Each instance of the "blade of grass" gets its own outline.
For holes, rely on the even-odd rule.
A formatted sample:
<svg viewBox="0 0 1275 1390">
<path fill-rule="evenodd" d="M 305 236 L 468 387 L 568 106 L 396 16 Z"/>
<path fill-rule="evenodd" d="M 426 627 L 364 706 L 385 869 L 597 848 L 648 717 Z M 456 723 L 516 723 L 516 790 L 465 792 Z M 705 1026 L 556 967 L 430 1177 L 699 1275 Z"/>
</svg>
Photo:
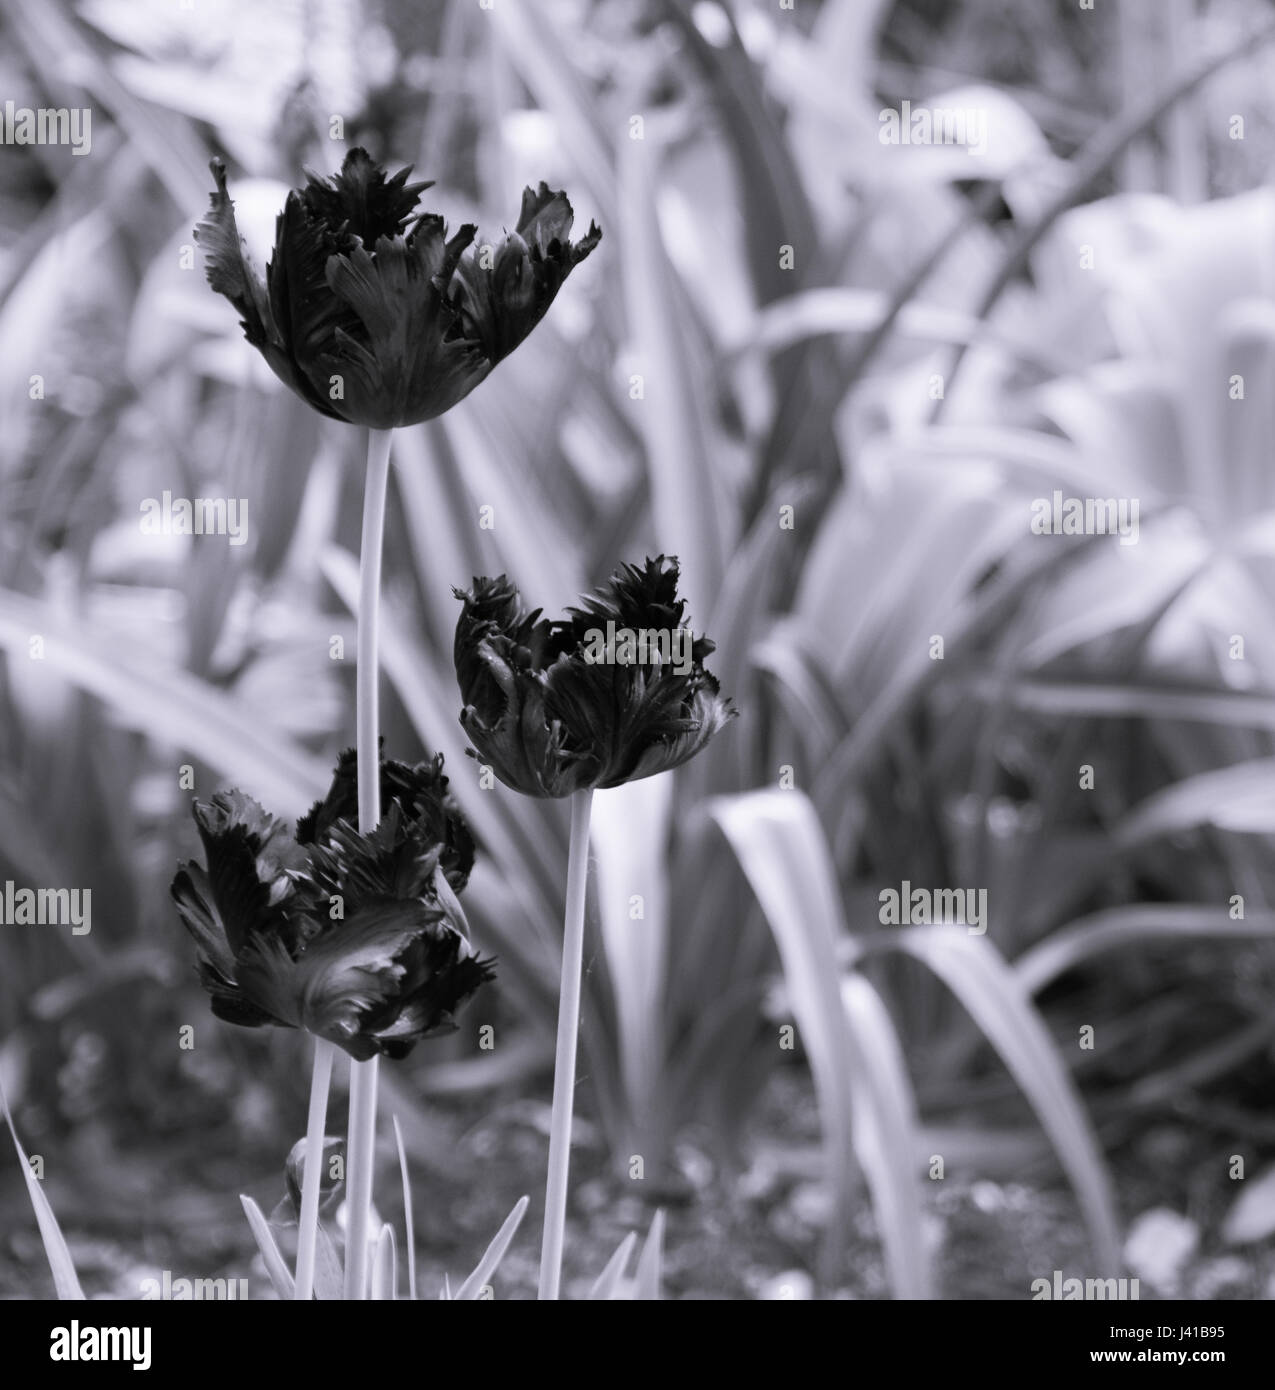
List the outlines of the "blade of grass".
<svg viewBox="0 0 1275 1390">
<path fill-rule="evenodd" d="M 400 1122 L 396 1113 L 392 1118 L 400 1169 L 404 1206 L 404 1214 L 409 1293 L 409 1299 L 414 1302 L 417 1298 L 415 1236 L 411 1187 L 407 1161 Z"/>
<path fill-rule="evenodd" d="M 251 1197 L 241 1194 L 240 1199 L 251 1230 L 266 1267 L 267 1273 L 280 1300 L 292 1302 L 295 1298 L 295 1284 L 286 1262 L 281 1254 L 265 1217 L 257 1203 Z"/>
<path fill-rule="evenodd" d="M 85 1300 L 86 1296 L 81 1288 L 76 1270 L 53 1210 L 32 1169 L 27 1155 L 19 1139 L 4 1088 L 0 1082 L 0 1104 L 22 1167 L 23 1175 L 59 1300 Z"/>
<path fill-rule="evenodd" d="M 518 1229 L 529 1206 L 529 1197 L 524 1195 L 516 1204 L 472 1272 L 456 1292 L 454 1297 L 456 1301 L 474 1301 L 479 1298 L 482 1290 L 487 1285 L 501 1262 Z"/>
<path fill-rule="evenodd" d="M 661 1287 L 663 1256 L 663 1242 L 665 1219 L 663 1209 L 658 1209 L 654 1216 L 637 1265 L 635 1280 L 634 1300 L 658 1302 L 661 1298 Z"/>
<path fill-rule="evenodd" d="M 636 1233 L 630 1231 L 623 1239 L 590 1290 L 588 1299 L 592 1301 L 609 1301 L 614 1299 L 637 1241 Z"/>
</svg>

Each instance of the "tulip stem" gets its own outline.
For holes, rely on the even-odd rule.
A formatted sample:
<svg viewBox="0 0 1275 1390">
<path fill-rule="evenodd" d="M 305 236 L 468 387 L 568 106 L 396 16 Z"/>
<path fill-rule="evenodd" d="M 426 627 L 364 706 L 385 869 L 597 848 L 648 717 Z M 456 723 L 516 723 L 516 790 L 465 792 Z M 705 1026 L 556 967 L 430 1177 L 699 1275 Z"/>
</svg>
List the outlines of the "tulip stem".
<svg viewBox="0 0 1275 1390">
<path fill-rule="evenodd" d="M 360 834 L 368 835 L 380 821 L 378 654 L 381 566 L 392 430 L 369 430 L 360 555 L 360 584 L 357 620 L 356 737 L 358 812 Z M 351 1061 L 349 1101 L 346 1248 L 343 1297 L 348 1300 L 367 1299 L 368 1239 L 372 1201 L 379 1058 L 375 1055 L 365 1062 Z"/>
<path fill-rule="evenodd" d="M 561 981 L 552 1106 L 544 1230 L 538 1296 L 542 1301 L 559 1299 L 574 1100 L 577 1042 L 579 1027 L 588 852 L 592 789 L 584 789 L 572 795 Z"/>
<path fill-rule="evenodd" d="M 319 1200 L 322 1175 L 326 1119 L 334 1046 L 325 1039 L 316 1037 L 311 1082 L 305 1149 L 295 1282 L 295 1299 L 309 1302 L 313 1295 Z"/>
</svg>

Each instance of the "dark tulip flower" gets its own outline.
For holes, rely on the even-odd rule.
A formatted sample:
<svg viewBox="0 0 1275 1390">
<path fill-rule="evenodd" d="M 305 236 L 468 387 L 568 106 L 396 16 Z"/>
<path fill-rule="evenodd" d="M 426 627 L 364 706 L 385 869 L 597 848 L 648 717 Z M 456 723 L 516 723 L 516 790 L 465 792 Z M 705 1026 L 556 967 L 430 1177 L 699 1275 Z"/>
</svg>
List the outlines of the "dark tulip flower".
<svg viewBox="0 0 1275 1390">
<path fill-rule="evenodd" d="M 613 787 L 678 766 L 697 754 L 736 712 L 702 664 L 715 645 L 684 625 L 685 602 L 677 596 L 678 560 L 660 556 L 640 566 L 625 565 L 562 620 L 551 621 L 523 607 L 517 591 L 506 577 L 476 579 L 470 592 L 454 591 L 464 604 L 455 635 L 454 658 L 464 705 L 460 720 L 478 755 L 506 785 L 534 797 L 563 797 L 581 789 Z"/>
<path fill-rule="evenodd" d="M 455 894 L 463 889 L 473 862 L 473 843 L 448 794 L 439 758 L 412 767 L 382 758 L 381 781 L 386 815 L 371 834 L 361 835 L 354 825 L 355 754 L 343 753 L 330 790 L 299 823 L 296 837 L 252 799 L 234 790 L 194 804 L 194 816 L 206 852 L 207 868 L 192 862 L 179 869 L 171 890 L 181 918 L 196 944 L 198 972 L 218 1018 L 247 1027 L 273 1025 L 305 1029 L 334 1043 L 359 1061 L 380 1053 L 400 1059 L 422 1038 L 453 1029 L 453 1012 L 492 976 L 491 962 L 477 959 L 462 931 L 463 917 Z"/>
<path fill-rule="evenodd" d="M 492 246 L 475 246 L 476 227 L 467 223 L 449 239 L 441 216 L 416 211 L 419 196 L 431 183 L 407 183 L 408 168 L 390 177 L 363 149 L 350 150 L 339 173 L 327 180 L 307 172 L 307 186 L 290 192 L 276 224 L 276 244 L 264 280 L 251 263 L 237 228 L 223 162 L 214 159 L 211 207 L 194 232 L 205 252 L 208 281 L 239 311 L 246 336 L 284 383 L 325 416 L 381 430 L 438 417 L 466 396 L 539 323 L 571 269 L 590 253 L 602 235 L 595 224 L 577 244 L 570 241 L 573 213 L 567 196 L 544 185 L 525 191 L 517 228 Z"/>
<path fill-rule="evenodd" d="M 440 865 L 451 888 L 458 894 L 464 890 L 474 861 L 474 842 L 454 797 L 447 791 L 448 779 L 443 771 L 444 759 L 440 753 L 429 761 L 411 765 L 380 757 L 380 797 L 383 808 L 397 802 L 430 841 L 436 842 L 440 849 Z M 357 753 L 349 748 L 340 755 L 330 790 L 297 824 L 296 840 L 304 846 L 323 841 L 338 820 L 357 825 Z"/>
</svg>

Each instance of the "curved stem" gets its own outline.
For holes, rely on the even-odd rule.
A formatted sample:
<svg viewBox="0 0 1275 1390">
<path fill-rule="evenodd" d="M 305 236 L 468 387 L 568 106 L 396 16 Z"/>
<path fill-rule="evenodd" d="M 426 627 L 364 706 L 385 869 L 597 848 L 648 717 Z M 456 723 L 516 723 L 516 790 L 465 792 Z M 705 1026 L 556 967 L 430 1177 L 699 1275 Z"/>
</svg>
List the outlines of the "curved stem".
<svg viewBox="0 0 1275 1390">
<path fill-rule="evenodd" d="M 325 1039 L 316 1037 L 312 1073 L 307 1128 L 295 1280 L 295 1299 L 308 1302 L 313 1296 L 319 1201 L 322 1173 L 326 1118 L 334 1046 Z"/>
<path fill-rule="evenodd" d="M 580 1006 L 589 831 L 592 788 L 575 793 L 572 798 L 561 982 L 552 1107 L 545 1218 L 538 1296 L 542 1301 L 559 1299 L 569 1168 Z"/>
<path fill-rule="evenodd" d="M 356 685 L 356 744 L 359 831 L 368 834 L 380 821 L 378 660 L 381 563 L 392 431 L 370 430 L 369 435 L 360 558 Z M 363 1062 L 351 1061 L 348 1135 L 347 1216 L 344 1295 L 347 1300 L 367 1298 L 368 1234 L 373 1187 L 378 1056 Z"/>
</svg>

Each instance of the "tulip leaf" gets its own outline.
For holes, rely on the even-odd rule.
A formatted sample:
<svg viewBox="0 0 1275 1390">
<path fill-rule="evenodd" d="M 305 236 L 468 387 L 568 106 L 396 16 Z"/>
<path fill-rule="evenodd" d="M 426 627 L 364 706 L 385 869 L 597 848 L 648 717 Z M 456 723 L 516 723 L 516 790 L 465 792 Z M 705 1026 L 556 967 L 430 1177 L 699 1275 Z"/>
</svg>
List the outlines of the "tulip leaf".
<svg viewBox="0 0 1275 1390">
<path fill-rule="evenodd" d="M 50 1203 L 31 1167 L 30 1162 L 18 1136 L 4 1087 L 0 1082 L 0 1104 L 21 1164 L 23 1175 L 59 1300 L 85 1300 L 86 1296 L 79 1282 L 73 1261 Z"/>
<path fill-rule="evenodd" d="M 454 1298 L 458 1301 L 476 1301 L 501 1262 L 521 1223 L 529 1205 L 529 1197 L 523 1196 L 518 1201 L 472 1272 L 456 1292 Z"/>
</svg>

